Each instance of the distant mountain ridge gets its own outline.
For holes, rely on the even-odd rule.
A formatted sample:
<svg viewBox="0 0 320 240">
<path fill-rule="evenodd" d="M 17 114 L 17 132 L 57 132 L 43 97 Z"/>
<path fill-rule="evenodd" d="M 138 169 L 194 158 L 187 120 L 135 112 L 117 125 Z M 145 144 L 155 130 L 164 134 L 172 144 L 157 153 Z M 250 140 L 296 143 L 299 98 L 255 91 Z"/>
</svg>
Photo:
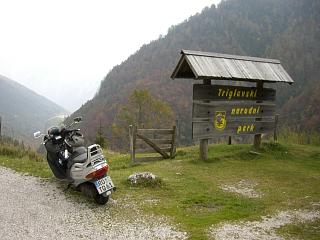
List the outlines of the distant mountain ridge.
<svg viewBox="0 0 320 240">
<path fill-rule="evenodd" d="M 40 95 L 20 84 L 4 76 L 0 76 L 0 115 L 2 118 L 2 134 L 24 141 L 31 141 L 33 137 L 33 133 L 37 130 L 43 131 L 47 120 L 57 115 L 66 114 L 66 110 L 46 98 Z"/>
<path fill-rule="evenodd" d="M 297 0 L 227 0 L 221 2 L 217 7 L 213 5 L 180 24 L 170 28 L 167 35 L 143 46 L 125 61 L 111 70 L 106 76 L 96 96 L 81 107 L 75 114 L 84 116 L 84 128 L 89 139 L 93 140 L 100 120 L 104 123 L 107 137 L 114 141 L 111 130 L 114 119 L 119 108 L 134 89 L 148 89 L 156 96 L 170 103 L 175 112 L 180 124 L 180 139 L 184 143 L 190 143 L 191 137 L 192 81 L 180 80 L 171 81 L 170 76 L 180 56 L 179 53 L 181 49 L 185 49 L 279 59 L 295 82 L 292 86 L 281 84 L 276 85 L 277 91 L 278 110 L 281 114 L 281 124 L 295 125 L 304 121 L 305 110 L 309 114 L 314 112 L 313 105 L 310 101 L 317 102 L 320 97 L 311 90 L 320 85 L 320 1 L 316 0 L 301 1 Z M 316 130 L 311 126 L 320 125 L 320 120 L 317 116 L 310 125 L 298 124 L 305 129 Z M 310 104 L 312 109 L 305 109 L 306 104 Z M 312 93 L 313 98 L 308 98 L 308 92 Z M 299 109 L 300 114 L 292 113 Z M 293 100 L 299 97 L 299 101 Z"/>
</svg>

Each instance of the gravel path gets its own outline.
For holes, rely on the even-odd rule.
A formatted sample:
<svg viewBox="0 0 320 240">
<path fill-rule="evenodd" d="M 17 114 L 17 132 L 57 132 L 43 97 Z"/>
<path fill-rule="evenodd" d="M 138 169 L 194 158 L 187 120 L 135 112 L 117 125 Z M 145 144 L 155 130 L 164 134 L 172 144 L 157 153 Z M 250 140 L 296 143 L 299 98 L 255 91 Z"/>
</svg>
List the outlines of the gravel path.
<svg viewBox="0 0 320 240">
<path fill-rule="evenodd" d="M 276 233 L 276 230 L 285 225 L 294 223 L 296 224 L 303 223 L 309 221 L 314 221 L 320 218 L 320 210 L 291 210 L 287 211 L 282 211 L 272 216 L 263 216 L 260 221 L 252 221 L 246 222 L 242 221 L 237 224 L 229 223 L 220 224 L 220 226 L 215 226 L 211 227 L 209 234 L 216 240 L 239 240 L 237 239 L 246 240 L 284 240 L 284 238 L 280 236 Z"/>
<path fill-rule="evenodd" d="M 81 204 L 67 199 L 61 189 L 57 188 L 56 184 L 47 182 L 35 177 L 25 176 L 14 172 L 5 168 L 0 167 L 0 240 L 16 239 L 91 239 L 186 239 L 186 233 L 177 231 L 176 228 L 165 223 L 165 219 L 140 215 L 133 219 L 117 218 L 111 214 L 113 203 L 107 203 L 109 207 L 91 207 L 85 204 Z"/>
</svg>

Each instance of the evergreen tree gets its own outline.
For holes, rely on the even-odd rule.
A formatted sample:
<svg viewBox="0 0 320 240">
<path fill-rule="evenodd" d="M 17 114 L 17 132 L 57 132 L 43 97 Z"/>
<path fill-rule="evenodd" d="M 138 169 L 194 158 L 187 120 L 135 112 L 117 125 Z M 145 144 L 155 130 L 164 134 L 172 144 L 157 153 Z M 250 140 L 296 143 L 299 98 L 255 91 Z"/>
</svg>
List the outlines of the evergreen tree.
<svg viewBox="0 0 320 240">
<path fill-rule="evenodd" d="M 103 132 L 101 124 L 101 118 L 99 121 L 99 128 L 96 135 L 95 143 L 100 145 L 102 148 L 106 147 L 106 140 L 104 136 L 103 137 Z"/>
</svg>

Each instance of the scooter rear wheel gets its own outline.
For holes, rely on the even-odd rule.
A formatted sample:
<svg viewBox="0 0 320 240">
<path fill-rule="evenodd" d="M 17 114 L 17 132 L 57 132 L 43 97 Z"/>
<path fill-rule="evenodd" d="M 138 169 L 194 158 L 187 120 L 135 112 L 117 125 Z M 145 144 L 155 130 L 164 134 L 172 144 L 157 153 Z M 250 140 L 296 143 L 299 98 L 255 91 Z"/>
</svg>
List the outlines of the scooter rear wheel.
<svg viewBox="0 0 320 240">
<path fill-rule="evenodd" d="M 103 205 L 107 203 L 109 199 L 109 196 L 105 196 L 98 194 L 98 191 L 94 197 L 95 202 L 101 205 Z"/>
<path fill-rule="evenodd" d="M 79 190 L 87 196 L 89 197 L 93 197 L 93 198 L 97 204 L 103 205 L 107 203 L 109 199 L 109 196 L 100 195 L 96 189 L 94 185 L 94 184 L 87 182 L 85 183 L 84 183 L 79 186 Z"/>
</svg>

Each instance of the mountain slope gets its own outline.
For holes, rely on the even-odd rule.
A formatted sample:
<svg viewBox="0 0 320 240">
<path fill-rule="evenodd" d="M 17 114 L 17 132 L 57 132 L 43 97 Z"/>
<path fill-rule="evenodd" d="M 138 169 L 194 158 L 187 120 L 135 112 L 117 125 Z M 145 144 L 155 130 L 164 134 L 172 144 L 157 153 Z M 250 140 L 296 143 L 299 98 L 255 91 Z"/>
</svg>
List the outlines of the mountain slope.
<svg viewBox="0 0 320 240">
<path fill-rule="evenodd" d="M 30 142 L 33 137 L 33 133 L 37 130 L 43 130 L 48 119 L 57 115 L 65 114 L 66 110 L 42 96 L 41 96 L 29 89 L 18 83 L 3 76 L 0 76 L 0 115 L 2 118 L 2 134 L 26 141 Z"/>
<path fill-rule="evenodd" d="M 297 0 L 228 0 L 223 2 L 217 7 L 205 8 L 202 13 L 191 17 L 181 24 L 171 27 L 166 36 L 141 47 L 138 51 L 121 64 L 113 68 L 106 76 L 97 95 L 78 110 L 75 114 L 84 116 L 84 124 L 89 138 L 93 140 L 100 118 L 107 129 L 107 137 L 112 138 L 110 129 L 120 105 L 125 102 L 128 95 L 136 88 L 148 89 L 155 95 L 165 101 L 169 102 L 173 108 L 180 123 L 180 140 L 185 143 L 191 142 L 191 111 L 192 81 L 180 80 L 172 81 L 169 77 L 178 61 L 180 49 L 188 49 L 281 59 L 282 63 L 291 76 L 295 80 L 295 84 L 290 88 L 286 85 L 278 85 L 278 102 L 280 107 L 285 107 L 289 98 L 296 98 L 309 89 L 319 85 L 320 65 L 319 59 L 320 49 L 320 2 L 316 0 L 301 1 Z M 301 121 L 300 116 L 295 116 L 296 121 Z M 288 115 L 289 119 L 293 117 Z"/>
</svg>

